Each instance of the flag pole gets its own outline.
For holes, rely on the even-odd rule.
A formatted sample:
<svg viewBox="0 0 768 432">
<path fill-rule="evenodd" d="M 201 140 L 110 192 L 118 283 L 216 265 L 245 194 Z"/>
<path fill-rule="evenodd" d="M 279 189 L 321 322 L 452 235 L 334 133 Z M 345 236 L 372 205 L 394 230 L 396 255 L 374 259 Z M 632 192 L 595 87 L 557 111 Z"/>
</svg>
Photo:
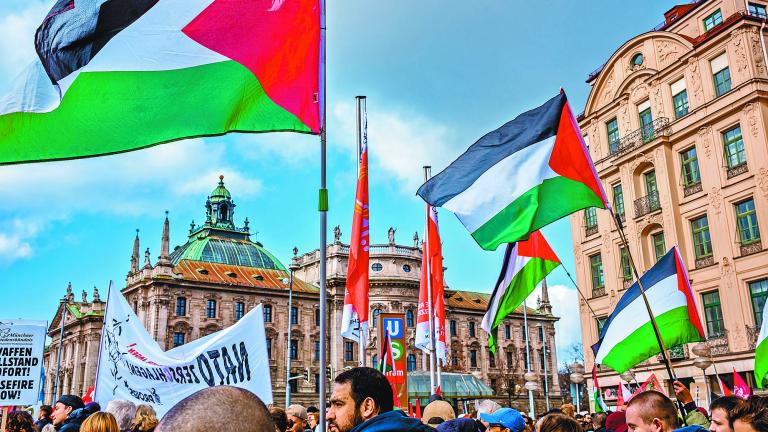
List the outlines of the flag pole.
<svg viewBox="0 0 768 432">
<path fill-rule="evenodd" d="M 429 347 L 430 367 L 430 394 L 436 394 L 436 358 L 434 316 L 434 311 L 432 295 L 432 276 L 431 267 L 432 263 L 429 248 L 430 243 L 429 238 L 429 212 L 432 206 L 427 202 L 427 210 L 425 220 L 425 246 L 424 250 L 427 255 L 426 259 L 427 267 L 427 291 L 428 297 L 429 329 L 429 337 L 430 343 Z M 429 180 L 431 176 L 431 166 L 423 166 L 425 182 Z"/>
<path fill-rule="evenodd" d="M 361 160 L 363 141 L 363 122 L 365 117 L 365 119 L 367 129 L 367 124 L 366 96 L 356 96 L 356 120 L 357 150 L 358 172 L 358 176 L 360 171 L 359 169 Z M 358 337 L 359 335 L 358 346 L 359 366 L 364 367 L 366 362 L 366 358 L 367 335 L 364 330 L 362 323 L 359 318 L 359 311 L 358 314 Z M 369 267 L 365 267 L 367 272 Z"/>
<path fill-rule="evenodd" d="M 649 315 L 657 342 L 661 351 L 662 359 L 665 365 L 670 381 L 677 381 L 670 359 L 669 354 L 661 336 L 656 320 L 645 292 L 640 276 L 634 261 L 620 217 L 616 214 L 610 206 L 607 206 L 607 209 L 610 213 L 614 223 L 616 226 L 625 249 L 634 275 L 636 280 L 648 314 Z M 677 406 L 682 416 L 685 425 L 685 411 L 678 401 Z"/>
<path fill-rule="evenodd" d="M 319 285 L 320 293 L 319 297 L 320 325 L 320 342 L 321 346 L 319 363 L 322 371 L 327 370 L 328 363 L 327 358 L 327 323 L 326 258 L 328 195 L 326 184 L 326 160 L 327 138 L 326 102 L 326 0 L 320 0 L 320 44 L 319 48 L 320 54 L 319 77 L 321 81 L 319 88 L 319 92 L 321 116 L 320 145 L 321 162 L 320 171 L 320 183 L 318 209 L 320 213 L 319 279 Z M 321 378 L 319 389 L 319 419 L 318 424 L 319 432 L 324 432 L 326 428 L 326 390 L 327 381 Z"/>
<path fill-rule="evenodd" d="M 531 364 L 530 341 L 530 335 L 528 326 L 527 313 L 527 308 L 526 301 L 524 298 L 523 303 L 523 307 L 524 327 L 525 331 L 526 351 L 526 368 L 528 373 L 532 372 L 531 371 Z M 534 401 L 533 392 L 531 389 L 528 389 L 529 407 L 529 414 L 531 418 L 535 418 L 535 405 Z"/>
</svg>

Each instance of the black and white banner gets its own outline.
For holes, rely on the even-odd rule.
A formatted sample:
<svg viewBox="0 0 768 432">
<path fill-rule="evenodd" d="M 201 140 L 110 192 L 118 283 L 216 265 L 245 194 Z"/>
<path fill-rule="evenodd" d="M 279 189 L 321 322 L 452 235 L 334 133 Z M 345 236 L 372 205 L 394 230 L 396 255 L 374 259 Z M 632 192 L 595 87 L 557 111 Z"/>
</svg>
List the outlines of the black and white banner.
<svg viewBox="0 0 768 432">
<path fill-rule="evenodd" d="M 94 399 L 103 406 L 111 399 L 126 399 L 138 404 L 150 404 L 160 417 L 182 399 L 203 388 L 218 385 L 230 385 L 246 389 L 259 396 L 266 405 L 272 403 L 272 394 L 262 308 L 260 304 L 231 327 L 164 352 L 149 334 L 118 289 L 110 288 L 101 345 L 101 351 Z"/>
</svg>

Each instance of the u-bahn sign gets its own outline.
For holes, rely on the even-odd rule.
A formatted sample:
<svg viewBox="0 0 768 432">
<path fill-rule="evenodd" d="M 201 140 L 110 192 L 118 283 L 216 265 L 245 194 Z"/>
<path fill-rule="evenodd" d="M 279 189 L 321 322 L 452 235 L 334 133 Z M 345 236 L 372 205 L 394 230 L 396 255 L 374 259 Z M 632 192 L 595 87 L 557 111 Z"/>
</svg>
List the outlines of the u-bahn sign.
<svg viewBox="0 0 768 432">
<path fill-rule="evenodd" d="M 406 323 L 404 314 L 400 313 L 380 313 L 377 327 L 378 353 L 382 352 L 382 344 L 385 339 L 384 329 L 386 329 L 390 336 L 392 354 L 395 364 L 394 370 L 388 371 L 384 373 L 390 383 L 392 384 L 394 392 L 400 408 L 407 409 L 408 405 L 407 372 L 407 360 Z"/>
</svg>

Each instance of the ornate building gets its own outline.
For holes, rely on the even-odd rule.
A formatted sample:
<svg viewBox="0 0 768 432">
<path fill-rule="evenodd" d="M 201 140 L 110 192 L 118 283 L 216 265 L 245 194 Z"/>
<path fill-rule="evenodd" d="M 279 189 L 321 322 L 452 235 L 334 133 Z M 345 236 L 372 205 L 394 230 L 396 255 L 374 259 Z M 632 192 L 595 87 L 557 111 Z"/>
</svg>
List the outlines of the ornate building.
<svg viewBox="0 0 768 432">
<path fill-rule="evenodd" d="M 678 245 L 687 268 L 710 348 L 720 373 L 735 369 L 751 382 L 755 343 L 768 290 L 768 255 L 761 237 L 768 225 L 768 101 L 765 97 L 768 84 L 764 35 L 760 32 L 766 22 L 766 1 L 708 0 L 674 7 L 665 14 L 665 21 L 650 31 L 626 41 L 603 66 L 587 78 L 592 88 L 579 122 L 603 186 L 626 227 L 630 252 L 642 273 L 672 246 Z M 583 347 L 595 344 L 602 324 L 633 280 L 628 257 L 608 212 L 591 209 L 571 217 L 578 283 L 584 290 L 596 320 L 584 301 L 581 305 Z M 685 383 L 697 382 L 704 391 L 703 370 L 694 367 L 690 346 L 678 346 L 671 349 L 675 370 Z M 636 367 L 639 380 L 653 372 L 662 381 L 668 376 L 655 357 Z M 606 370 L 600 374 L 602 385 L 614 389 L 620 378 Z M 585 349 L 588 371 L 595 356 Z M 723 381 L 731 385 L 731 374 L 722 374 Z M 714 375 L 709 377 L 710 388 L 717 388 Z"/>
<path fill-rule="evenodd" d="M 309 378 L 290 381 L 292 402 L 315 405 L 320 380 L 358 364 L 357 343 L 342 339 L 336 330 L 340 328 L 349 246 L 342 243 L 339 227 L 334 230 L 334 242 L 328 246 L 329 329 L 330 371 L 320 371 L 318 250 L 301 254 L 296 249 L 288 269 L 260 243 L 250 239 L 248 218 L 241 229 L 234 224 L 235 203 L 222 178 L 205 203 L 206 212 L 204 225 L 191 224 L 187 241 L 170 252 L 169 222 L 166 214 L 159 257 L 153 265 L 149 249 L 144 252 L 144 263 L 140 266 L 140 240 L 137 232 L 123 294 L 153 337 L 165 350 L 230 326 L 258 304 L 263 304 L 271 376 L 276 405 L 285 400 L 286 356 L 291 355 L 292 376 L 305 375 Z M 451 338 L 446 371 L 470 373 L 494 389 L 497 398 L 527 407 L 527 395 L 522 391 L 525 353 L 522 326 L 522 308 L 510 316 L 500 328 L 498 354 L 494 358 L 487 349 L 487 337 L 479 327 L 490 295 L 466 291 L 446 290 L 446 323 Z M 410 370 L 425 370 L 426 358 L 413 345 L 421 259 L 420 243 L 416 234 L 410 246 L 395 244 L 395 229 L 390 228 L 388 244 L 371 246 L 371 308 L 374 319 L 380 312 L 401 312 L 406 314 L 409 340 L 407 363 Z M 70 289 L 49 330 L 52 341 L 46 360 L 46 400 L 52 398 L 60 331 L 60 318 L 65 308 L 69 313 L 65 324 L 62 363 L 63 391 L 82 394 L 93 384 L 103 308 L 96 291 L 94 302 L 75 302 Z M 545 287 L 537 308 L 528 308 L 533 371 L 539 373 L 543 385 L 543 369 L 546 363 L 551 398 L 560 398 L 554 340 L 554 318 Z M 366 350 L 368 366 L 376 362 L 376 342 L 372 332 Z M 288 297 L 292 286 L 292 305 L 289 311 Z M 545 342 L 547 355 L 543 356 Z"/>
</svg>

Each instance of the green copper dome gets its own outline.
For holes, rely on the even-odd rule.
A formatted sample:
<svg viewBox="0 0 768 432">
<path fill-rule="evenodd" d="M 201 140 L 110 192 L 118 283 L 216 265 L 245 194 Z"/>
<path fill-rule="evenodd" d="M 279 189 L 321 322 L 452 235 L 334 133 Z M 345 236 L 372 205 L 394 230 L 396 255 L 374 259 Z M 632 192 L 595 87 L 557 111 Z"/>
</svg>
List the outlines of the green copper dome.
<svg viewBox="0 0 768 432">
<path fill-rule="evenodd" d="M 285 270 L 284 266 L 270 253 L 258 244 L 247 240 L 240 240 L 202 236 L 191 240 L 174 250 L 170 257 L 173 265 L 177 265 L 180 261 L 185 259 L 190 260 L 225 264 L 277 270 Z"/>
<path fill-rule="evenodd" d="M 220 180 L 216 188 L 211 192 L 210 197 L 210 201 L 213 202 L 224 200 L 228 200 L 231 199 L 231 194 L 225 186 L 223 181 L 224 175 L 219 175 Z"/>
</svg>

